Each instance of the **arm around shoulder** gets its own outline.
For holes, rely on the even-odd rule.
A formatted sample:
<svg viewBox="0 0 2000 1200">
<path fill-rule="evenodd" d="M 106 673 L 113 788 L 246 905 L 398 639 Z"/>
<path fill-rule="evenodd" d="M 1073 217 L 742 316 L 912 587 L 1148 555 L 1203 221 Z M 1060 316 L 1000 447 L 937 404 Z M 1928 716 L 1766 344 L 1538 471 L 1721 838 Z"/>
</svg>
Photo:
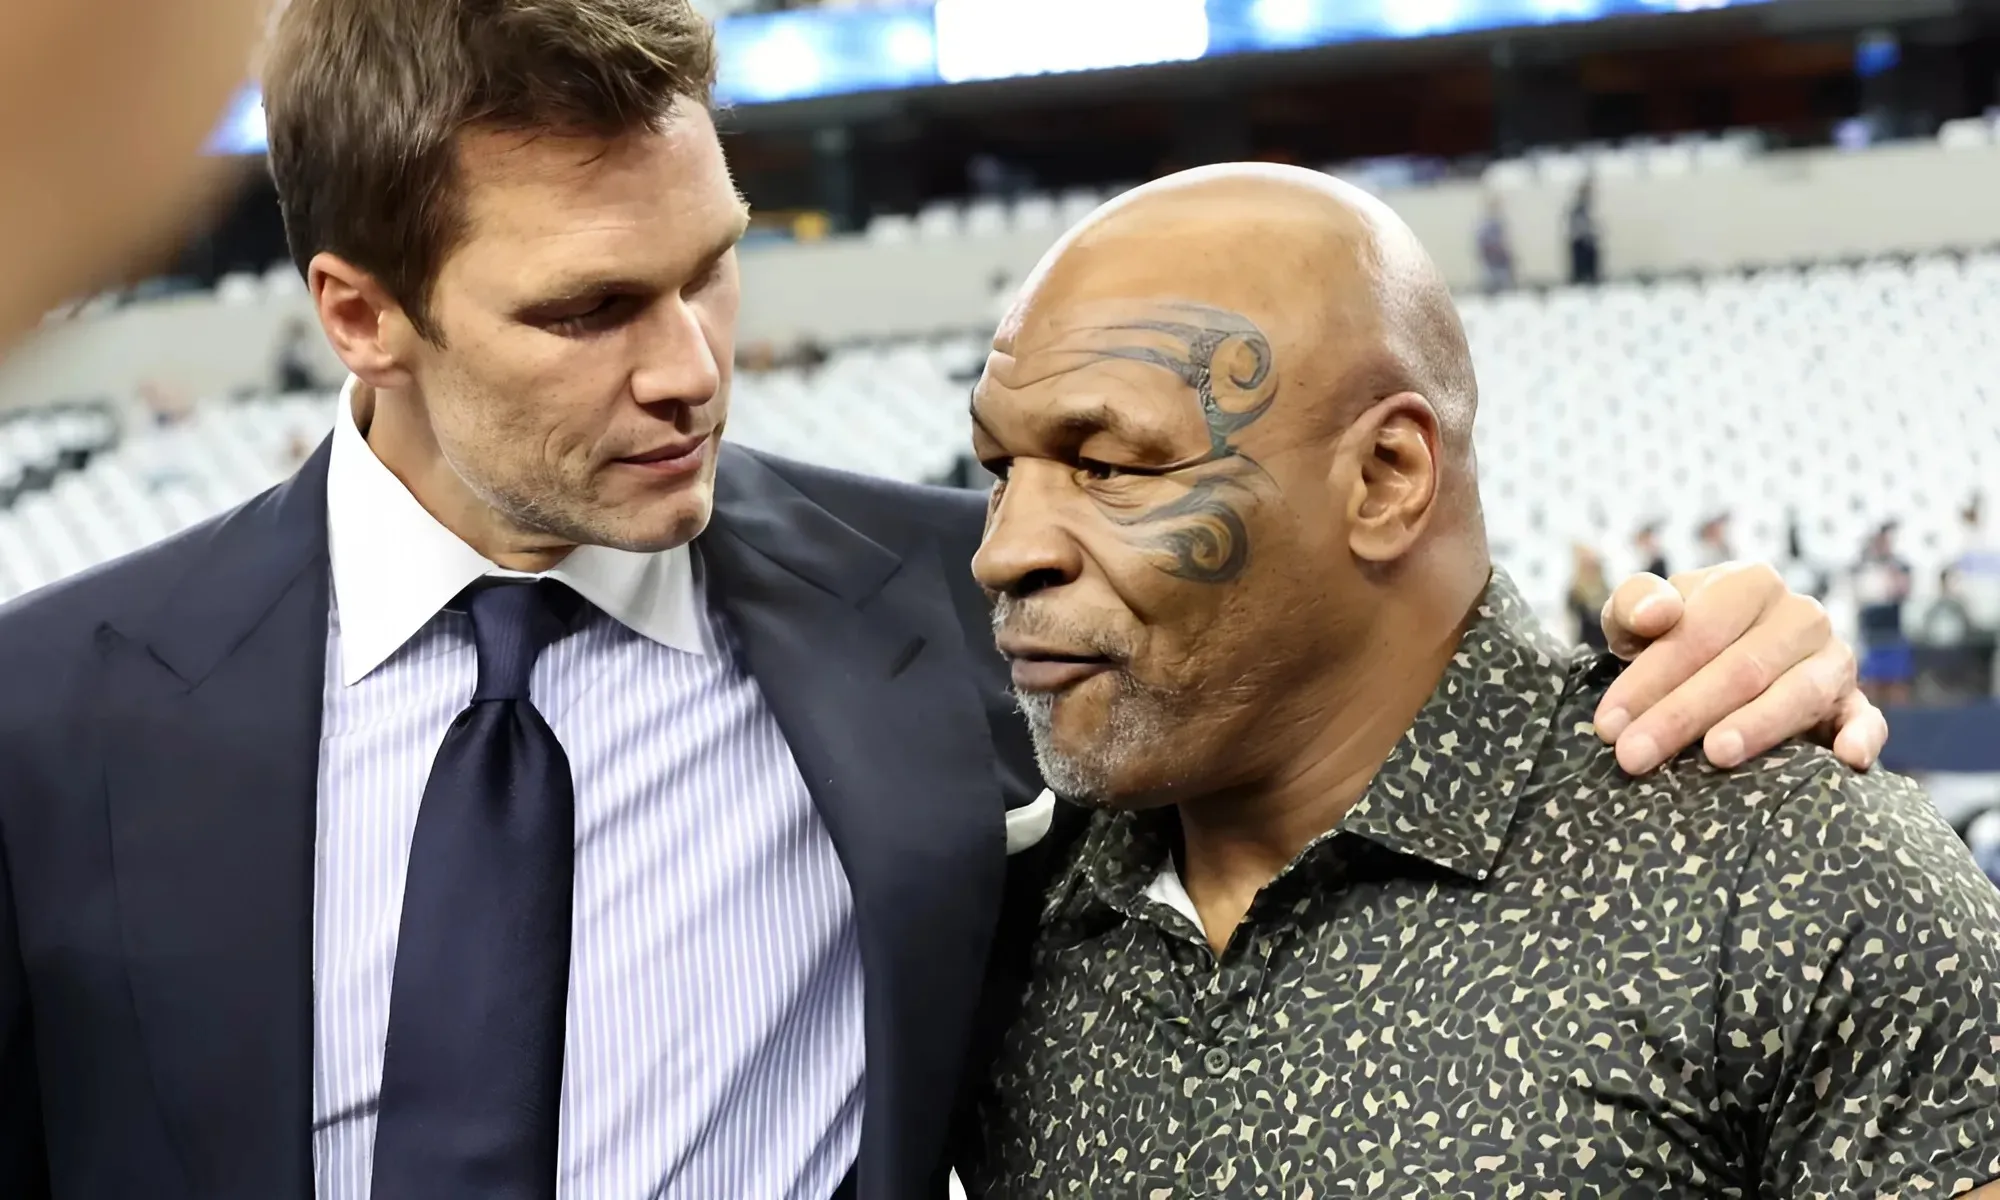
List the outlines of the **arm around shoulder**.
<svg viewBox="0 0 2000 1200">
<path fill-rule="evenodd" d="M 2000 1182 L 2000 896 L 1915 783 L 1884 772 L 1859 776 L 1820 755 L 1771 813 L 1738 878 L 1731 925 L 1724 933 L 1717 1048 L 1722 1103 L 1766 1196 L 1969 1195 L 1996 1200 L 1986 1186 Z"/>
</svg>

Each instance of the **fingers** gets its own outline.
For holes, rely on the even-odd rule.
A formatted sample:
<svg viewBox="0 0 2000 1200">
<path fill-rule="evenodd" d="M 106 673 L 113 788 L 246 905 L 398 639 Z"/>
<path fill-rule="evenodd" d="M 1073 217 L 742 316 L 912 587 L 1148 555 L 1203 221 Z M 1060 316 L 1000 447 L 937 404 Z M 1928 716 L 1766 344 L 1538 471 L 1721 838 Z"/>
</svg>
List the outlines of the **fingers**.
<svg viewBox="0 0 2000 1200">
<path fill-rule="evenodd" d="M 1854 656 L 1846 644 L 1834 641 L 1783 673 L 1765 692 L 1723 719 L 1704 737 L 1704 752 L 1717 767 L 1731 768 L 1770 750 L 1787 739 L 1809 731 L 1845 706 L 1845 696 L 1857 697 Z"/>
<path fill-rule="evenodd" d="M 1666 580 L 1651 574 L 1639 574 L 1624 581 L 1606 604 L 1600 619 L 1610 650 L 1618 657 L 1630 661 L 1651 642 L 1669 632 L 1683 616 L 1683 594 Z"/>
<path fill-rule="evenodd" d="M 1597 712 L 1597 731 L 1605 741 L 1623 743 L 1634 722 L 1692 680 L 1790 595 L 1773 569 L 1759 566 L 1731 566 L 1675 577 L 1676 593 L 1686 597 L 1678 620 L 1666 634 L 1644 648 L 1606 692 Z M 1717 719 L 1756 696 L 1784 670 L 1824 645 L 1830 634 L 1830 626 L 1816 638 L 1803 634 L 1790 648 L 1790 657 L 1773 659 L 1768 676 L 1725 708 L 1709 713 L 1703 724 L 1676 732 L 1665 721 L 1654 721 L 1642 732 L 1658 740 L 1653 748 L 1661 762 L 1688 745 Z M 1638 757 L 1651 757 L 1637 739 L 1621 749 Z M 1758 649 L 1765 655 L 1781 655 L 1788 647 L 1767 642 Z M 1678 711 L 1683 720 L 1698 714 L 1682 695 Z M 1754 663 L 1739 663 L 1734 669 L 1747 672 Z"/>
<path fill-rule="evenodd" d="M 1889 728 L 1885 714 L 1864 696 L 1857 687 L 1848 693 L 1836 711 L 1832 727 L 1837 731 L 1833 744 L 1833 752 L 1839 760 L 1855 770 L 1868 770 L 1877 762 L 1889 736 Z"/>
</svg>

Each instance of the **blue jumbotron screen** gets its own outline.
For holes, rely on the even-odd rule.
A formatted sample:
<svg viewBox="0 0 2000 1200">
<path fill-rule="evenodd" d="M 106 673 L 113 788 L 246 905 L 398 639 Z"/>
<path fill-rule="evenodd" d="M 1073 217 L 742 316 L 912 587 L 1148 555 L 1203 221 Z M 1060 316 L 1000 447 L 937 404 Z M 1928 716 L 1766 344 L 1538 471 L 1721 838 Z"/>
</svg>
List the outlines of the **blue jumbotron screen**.
<svg viewBox="0 0 2000 1200">
<path fill-rule="evenodd" d="M 864 92 L 1188 61 L 1225 55 L 1288 50 L 1366 40 L 1391 39 L 1745 6 L 1770 0 L 939 0 L 887 8 L 803 10 L 735 17 L 718 22 L 720 69 L 718 100 L 729 105 L 752 105 Z M 261 106 L 254 88 L 240 96 L 210 145 L 215 154 L 259 153 L 265 150 Z"/>
</svg>

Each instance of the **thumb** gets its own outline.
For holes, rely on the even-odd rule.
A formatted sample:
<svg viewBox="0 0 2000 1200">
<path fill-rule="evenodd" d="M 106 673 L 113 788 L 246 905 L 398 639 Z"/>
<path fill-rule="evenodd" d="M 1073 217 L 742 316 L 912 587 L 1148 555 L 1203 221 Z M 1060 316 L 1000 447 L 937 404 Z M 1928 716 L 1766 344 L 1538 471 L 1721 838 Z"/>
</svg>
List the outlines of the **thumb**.
<svg viewBox="0 0 2000 1200">
<path fill-rule="evenodd" d="M 1632 659 L 1650 643 L 1671 631 L 1684 615 L 1684 602 L 1680 592 L 1666 580 L 1652 574 L 1641 574 L 1625 580 L 1607 603 L 1601 621 L 1611 651 L 1621 658 Z"/>
</svg>

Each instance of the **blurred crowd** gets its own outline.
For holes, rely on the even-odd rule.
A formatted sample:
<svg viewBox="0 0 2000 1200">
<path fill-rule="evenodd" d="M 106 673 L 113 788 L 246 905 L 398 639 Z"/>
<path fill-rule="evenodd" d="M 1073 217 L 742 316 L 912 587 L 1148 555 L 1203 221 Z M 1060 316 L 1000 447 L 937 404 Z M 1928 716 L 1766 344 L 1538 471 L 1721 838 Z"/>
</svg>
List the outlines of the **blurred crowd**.
<svg viewBox="0 0 2000 1200">
<path fill-rule="evenodd" d="M 1883 521 L 1847 562 L 1829 561 L 1808 552 L 1796 524 L 1790 529 L 1785 557 L 1778 565 L 1790 588 L 1825 601 L 1839 589 L 1852 601 L 1854 628 L 1845 632 L 1856 641 L 1863 687 L 1878 704 L 1943 706 L 1984 700 L 1996 693 L 1996 645 L 2000 645 L 2000 545 L 1985 519 L 1983 499 L 1973 496 L 1959 513 L 1959 543 L 1940 568 L 1928 599 L 1916 604 L 1917 571 L 1897 548 L 1897 521 Z M 1630 559 L 1642 569 L 1664 577 L 1679 569 L 1709 567 L 1735 558 L 1729 532 L 1730 516 L 1725 513 L 1709 517 L 1696 532 L 1696 561 L 1672 564 L 1663 548 L 1660 526 L 1648 524 L 1633 534 Z M 1579 641 L 1602 649 L 1599 615 L 1611 593 L 1602 552 L 1580 542 L 1573 547 L 1574 568 L 1567 603 Z"/>
</svg>

